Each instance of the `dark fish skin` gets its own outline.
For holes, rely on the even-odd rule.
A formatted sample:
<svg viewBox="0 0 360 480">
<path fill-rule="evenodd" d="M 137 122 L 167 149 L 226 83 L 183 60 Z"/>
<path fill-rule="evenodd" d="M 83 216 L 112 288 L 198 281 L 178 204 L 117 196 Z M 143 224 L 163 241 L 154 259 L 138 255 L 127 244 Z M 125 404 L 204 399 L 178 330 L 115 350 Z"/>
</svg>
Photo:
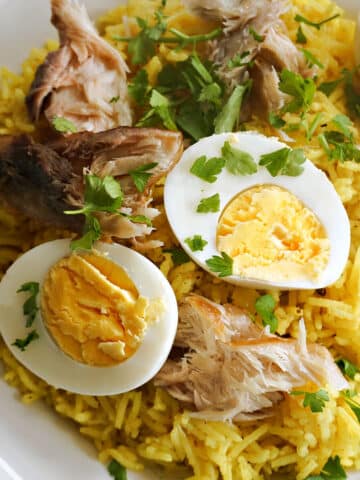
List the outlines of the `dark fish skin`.
<svg viewBox="0 0 360 480">
<path fill-rule="evenodd" d="M 108 131 L 98 133 L 86 132 L 78 133 L 43 143 L 36 143 L 29 135 L 11 136 L 0 136 L 0 198 L 10 207 L 27 216 L 47 225 L 65 229 L 78 233 L 83 229 L 84 217 L 79 215 L 74 216 L 63 214 L 67 210 L 81 208 L 83 201 L 83 175 L 85 171 L 93 173 L 101 177 L 108 175 L 114 176 L 122 186 L 125 196 L 123 205 L 135 212 L 139 209 L 146 207 L 150 200 L 151 187 L 156 180 L 166 174 L 178 161 L 183 150 L 182 133 L 155 129 L 119 127 Z M 145 191 L 141 194 L 137 191 L 128 171 L 153 162 L 158 163 L 148 181 Z M 122 238 L 121 226 L 119 231 L 114 232 L 115 237 Z"/>
</svg>

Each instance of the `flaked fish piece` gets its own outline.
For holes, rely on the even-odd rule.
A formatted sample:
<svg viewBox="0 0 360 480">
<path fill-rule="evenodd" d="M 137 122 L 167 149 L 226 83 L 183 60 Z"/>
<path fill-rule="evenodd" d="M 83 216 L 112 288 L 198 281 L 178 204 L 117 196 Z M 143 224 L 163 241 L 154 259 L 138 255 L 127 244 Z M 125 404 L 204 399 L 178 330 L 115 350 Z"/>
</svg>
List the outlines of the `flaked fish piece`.
<svg viewBox="0 0 360 480">
<path fill-rule="evenodd" d="M 300 321 L 299 339 L 286 339 L 270 334 L 268 330 L 259 328 L 243 310 L 231 305 L 222 306 L 197 295 L 190 295 L 183 300 L 179 307 L 179 326 L 174 346 L 183 349 L 183 355 L 176 360 L 169 359 L 155 378 L 156 385 L 163 387 L 175 398 L 188 404 L 197 410 L 193 415 L 205 419 L 222 421 L 227 420 L 245 421 L 258 419 L 274 414 L 274 407 L 284 398 L 284 394 L 309 382 L 319 385 L 329 384 L 336 390 L 347 388 L 348 384 L 326 348 L 319 345 L 306 344 L 306 334 L 304 322 Z"/>
<path fill-rule="evenodd" d="M 99 132 L 119 126 L 131 126 L 132 118 L 127 88 L 127 76 L 128 68 L 120 53 L 100 37 L 89 17 L 84 5 L 80 5 L 76 0 L 51 0 L 52 22 L 59 32 L 60 42 L 60 48 L 56 51 L 49 53 L 45 61 L 38 69 L 26 101 L 29 113 L 32 119 L 37 121 L 43 112 L 50 123 L 57 117 L 65 118 L 73 123 L 79 131 L 88 131 Z"/>
<path fill-rule="evenodd" d="M 113 175 L 123 187 L 124 197 L 122 212 L 129 215 L 144 215 L 151 219 L 155 218 L 160 212 L 151 206 L 151 186 L 162 176 L 171 170 L 181 156 L 183 147 L 182 137 L 180 133 L 154 129 L 119 127 L 109 131 L 98 133 L 83 132 L 42 144 L 37 143 L 28 135 L 0 137 L 0 196 L 5 203 L 25 215 L 47 225 L 80 233 L 83 229 L 84 219 L 81 215 L 65 215 L 63 211 L 80 208 L 83 204 L 84 185 L 83 178 L 84 171 L 100 176 Z M 117 239 L 139 239 L 151 233 L 152 228 L 143 223 L 133 223 L 127 218 L 116 215 L 101 213 L 99 217 L 104 237 Z M 137 167 L 157 162 L 142 193 L 138 192 L 129 172 Z"/>
</svg>

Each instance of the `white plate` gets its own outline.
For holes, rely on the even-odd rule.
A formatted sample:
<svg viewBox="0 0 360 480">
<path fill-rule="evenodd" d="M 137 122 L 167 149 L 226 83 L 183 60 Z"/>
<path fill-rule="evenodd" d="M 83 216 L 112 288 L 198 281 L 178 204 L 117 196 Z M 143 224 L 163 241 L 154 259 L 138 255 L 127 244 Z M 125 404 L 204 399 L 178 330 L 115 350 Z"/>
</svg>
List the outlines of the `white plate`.
<svg viewBox="0 0 360 480">
<path fill-rule="evenodd" d="M 10 388 L 1 380 L 0 389 L 0 480 L 110 480 L 108 473 L 96 459 L 96 453 L 89 443 L 78 434 L 72 424 L 60 418 L 40 403 L 32 406 L 23 406 L 16 391 Z M 49 0 L 0 0 L 0 64 L 17 69 L 28 54 L 31 46 L 40 46 L 47 38 L 57 38 L 49 22 Z M 120 0 L 84 0 L 92 16 L 96 16 L 104 10 L 116 6 Z M 158 476 L 149 472 L 141 474 L 128 473 L 128 480 L 156 480 Z M 359 0 L 338 0 L 338 3 L 348 9 L 350 15 L 358 10 Z M 360 480 L 360 472 L 347 477 L 352 480 Z"/>
</svg>

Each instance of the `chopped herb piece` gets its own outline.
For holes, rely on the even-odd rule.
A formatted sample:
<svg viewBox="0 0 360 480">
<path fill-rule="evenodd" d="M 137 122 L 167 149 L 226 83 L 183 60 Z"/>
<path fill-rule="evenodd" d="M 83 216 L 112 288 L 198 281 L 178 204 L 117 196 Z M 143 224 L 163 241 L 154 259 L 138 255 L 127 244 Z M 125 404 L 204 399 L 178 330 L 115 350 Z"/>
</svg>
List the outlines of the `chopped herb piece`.
<svg viewBox="0 0 360 480">
<path fill-rule="evenodd" d="M 360 404 L 351 398 L 346 398 L 346 400 L 345 400 L 347 404 L 351 409 L 355 415 L 359 423 L 360 423 Z"/>
<path fill-rule="evenodd" d="M 223 278 L 224 277 L 232 275 L 233 271 L 233 259 L 226 254 L 225 252 L 221 252 L 221 256 L 214 256 L 207 260 L 206 259 L 206 264 L 212 272 L 217 273 L 219 277 Z"/>
<path fill-rule="evenodd" d="M 173 249 L 168 249 L 164 250 L 164 253 L 170 253 L 174 266 L 178 266 L 182 264 L 186 263 L 190 261 L 190 258 L 184 250 L 180 248 L 171 248 Z"/>
<path fill-rule="evenodd" d="M 215 104 L 219 104 L 221 101 L 222 90 L 219 84 L 215 82 L 212 83 L 205 86 L 204 86 L 199 97 L 199 101 L 202 102 L 210 102 Z"/>
<path fill-rule="evenodd" d="M 119 101 L 120 97 L 121 96 L 114 96 L 116 97 L 112 97 L 109 101 L 109 103 L 114 104 L 112 103 L 117 103 Z"/>
<path fill-rule="evenodd" d="M 212 132 L 211 127 L 206 121 L 206 119 L 201 109 L 198 102 L 194 100 L 189 100 L 182 105 L 177 113 L 176 117 L 176 121 L 180 128 L 191 136 L 196 141 L 211 134 Z"/>
<path fill-rule="evenodd" d="M 205 155 L 196 159 L 190 170 L 191 173 L 205 181 L 209 183 L 213 183 L 217 180 L 217 176 L 220 174 L 225 164 L 225 159 L 221 158 L 214 157 L 209 159 Z"/>
<path fill-rule="evenodd" d="M 127 480 L 127 472 L 125 468 L 119 463 L 115 460 L 113 459 L 109 464 L 107 468 L 109 473 L 114 479 L 115 480 Z"/>
<path fill-rule="evenodd" d="M 347 139 L 352 139 L 353 135 L 349 127 L 351 127 L 353 124 L 349 117 L 345 115 L 341 114 L 337 114 L 332 120 L 332 122 L 344 135 Z"/>
<path fill-rule="evenodd" d="M 203 239 L 201 235 L 195 235 L 191 238 L 189 238 L 185 239 L 185 242 L 193 252 L 198 251 L 203 251 L 204 247 L 209 243 L 207 241 Z"/>
<path fill-rule="evenodd" d="M 285 126 L 286 124 L 286 122 L 278 115 L 273 112 L 270 112 L 269 115 L 269 121 L 270 125 L 277 129 L 279 129 Z"/>
<path fill-rule="evenodd" d="M 35 340 L 40 338 L 36 330 L 32 330 L 24 339 L 16 339 L 14 343 L 12 345 L 16 346 L 17 347 L 23 352 L 25 351 L 29 344 Z"/>
<path fill-rule="evenodd" d="M 296 149 L 292 150 L 286 147 L 278 150 L 261 156 L 260 159 L 259 165 L 266 167 L 270 174 L 274 177 L 278 175 L 298 176 L 302 173 L 304 169 L 302 165 L 306 160 L 302 149 Z"/>
<path fill-rule="evenodd" d="M 322 21 L 317 23 L 315 22 L 313 22 L 302 16 L 298 14 L 295 17 L 295 21 L 299 23 L 303 23 L 320 30 L 321 26 L 327 23 L 340 16 L 340 14 L 335 14 L 332 16 L 323 20 Z"/>
<path fill-rule="evenodd" d="M 222 156 L 225 161 L 225 166 L 227 170 L 231 173 L 235 175 L 250 175 L 256 173 L 258 169 L 257 165 L 252 156 L 248 153 L 240 150 L 231 146 L 231 145 L 227 140 L 222 147 Z"/>
<path fill-rule="evenodd" d="M 84 235 L 80 238 L 72 241 L 70 245 L 71 250 L 75 251 L 76 250 L 91 250 L 95 242 L 100 239 L 101 235 L 101 228 L 99 220 L 95 216 L 88 215 L 86 219 L 83 234 Z"/>
<path fill-rule="evenodd" d="M 343 79 L 344 78 L 341 78 L 336 80 L 328 82 L 324 82 L 319 85 L 318 90 L 322 92 L 327 96 L 329 96 L 334 92 L 338 85 L 342 83 Z"/>
<path fill-rule="evenodd" d="M 218 37 L 222 34 L 222 28 L 217 28 L 210 32 L 206 34 L 201 34 L 190 36 L 172 27 L 169 31 L 176 37 L 174 38 L 162 38 L 158 41 L 165 43 L 179 43 L 179 47 L 182 48 L 186 47 L 188 45 L 195 45 L 200 42 L 204 42 L 212 40 Z"/>
<path fill-rule="evenodd" d="M 24 302 L 23 307 L 23 314 L 27 317 L 26 328 L 31 327 L 36 317 L 36 315 L 39 309 L 37 305 L 37 296 L 39 292 L 39 282 L 27 282 L 22 285 L 17 291 L 17 293 L 22 292 L 28 292 L 30 295 L 28 299 Z"/>
<path fill-rule="evenodd" d="M 144 215 L 127 215 L 122 213 L 122 215 L 128 218 L 131 222 L 136 223 L 140 223 L 145 224 L 149 227 L 152 227 L 152 223 L 151 219 Z"/>
<path fill-rule="evenodd" d="M 294 391 L 290 394 L 295 396 L 304 395 L 303 407 L 309 406 L 313 413 L 317 413 L 322 412 L 325 406 L 325 402 L 329 401 L 329 396 L 327 390 L 321 389 L 317 392 Z"/>
<path fill-rule="evenodd" d="M 360 116 L 360 95 L 355 91 L 353 83 L 353 79 L 355 72 L 360 68 L 357 67 L 351 71 L 344 69 L 343 72 L 343 76 L 345 84 L 345 92 L 347 103 L 348 108 L 352 114 L 356 116 Z"/>
<path fill-rule="evenodd" d="M 341 465 L 339 455 L 334 457 L 330 457 L 320 473 L 320 475 L 310 476 L 307 477 L 306 480 L 346 480 L 347 476 L 345 471 Z"/>
<path fill-rule="evenodd" d="M 250 89 L 252 84 L 251 81 L 249 81 L 242 85 L 238 85 L 233 91 L 227 102 L 224 106 L 218 115 L 215 121 L 215 133 L 232 132 L 237 124 L 243 100 L 245 95 Z"/>
<path fill-rule="evenodd" d="M 77 128 L 74 123 L 67 119 L 62 117 L 55 116 L 52 120 L 53 127 L 59 132 L 62 133 L 75 133 L 77 132 Z"/>
<path fill-rule="evenodd" d="M 293 97 L 294 98 L 281 109 L 282 113 L 289 112 L 293 113 L 298 111 L 301 109 L 307 110 L 311 105 L 316 90 L 316 86 L 314 82 L 311 78 L 304 79 L 301 75 L 297 74 L 286 69 L 284 69 L 280 75 L 279 89 L 283 92 Z"/>
<path fill-rule="evenodd" d="M 230 69 L 232 69 L 245 66 L 251 68 L 255 62 L 251 60 L 246 60 L 249 55 L 250 55 L 250 51 L 246 51 L 241 54 L 236 54 L 228 61 L 227 66 Z"/>
<path fill-rule="evenodd" d="M 256 311 L 262 319 L 263 325 L 265 326 L 269 325 L 271 334 L 277 330 L 278 325 L 278 321 L 274 313 L 276 302 L 273 296 L 269 294 L 260 296 L 256 301 L 255 306 Z"/>
<path fill-rule="evenodd" d="M 339 367 L 343 373 L 349 377 L 350 379 L 354 380 L 356 373 L 360 371 L 359 370 L 356 365 L 346 359 L 342 358 L 336 362 Z"/>
<path fill-rule="evenodd" d="M 146 164 L 128 172 L 131 178 L 133 179 L 135 186 L 140 193 L 143 193 L 145 189 L 149 179 L 151 178 L 152 174 L 150 171 L 155 168 L 158 164 L 154 162 L 152 163 Z"/>
<path fill-rule="evenodd" d="M 263 42 L 265 38 L 266 37 L 259 34 L 251 27 L 249 29 L 249 32 L 258 43 Z"/>
<path fill-rule="evenodd" d="M 146 97 L 150 89 L 149 84 L 147 71 L 141 68 L 137 73 L 128 86 L 128 90 L 131 97 L 135 100 L 137 104 L 142 105 L 145 103 Z"/>
<path fill-rule="evenodd" d="M 154 108 L 154 113 L 158 115 L 161 119 L 165 127 L 170 130 L 177 130 L 176 125 L 172 117 L 172 114 L 170 110 L 170 102 L 168 98 L 163 95 L 155 89 L 153 89 L 150 100 L 150 106 Z"/>
<path fill-rule="evenodd" d="M 316 65 L 323 70 L 324 66 L 310 51 L 303 48 L 301 50 L 303 53 L 307 63 L 309 66 L 310 67 L 314 66 L 312 65 Z"/>
<path fill-rule="evenodd" d="M 306 137 L 308 141 L 312 141 L 311 140 L 316 130 L 321 123 L 323 114 L 320 112 L 316 114 L 309 127 L 307 122 L 303 122 L 306 134 Z"/>
<path fill-rule="evenodd" d="M 341 114 L 333 124 L 344 131 L 328 131 L 323 133 L 318 136 L 318 140 L 321 146 L 324 150 L 331 161 L 337 160 L 341 162 L 350 161 L 360 162 L 360 151 L 354 143 L 351 132 L 348 129 L 346 121 L 341 120 Z"/>
<path fill-rule="evenodd" d="M 308 43 L 307 42 L 307 38 L 304 33 L 301 25 L 299 25 L 296 36 L 296 39 L 297 43 L 304 44 Z"/>
<path fill-rule="evenodd" d="M 201 199 L 201 200 L 196 210 L 199 213 L 203 213 L 218 212 L 220 209 L 220 197 L 218 193 L 217 193 L 212 196 L 207 198 Z"/>
</svg>

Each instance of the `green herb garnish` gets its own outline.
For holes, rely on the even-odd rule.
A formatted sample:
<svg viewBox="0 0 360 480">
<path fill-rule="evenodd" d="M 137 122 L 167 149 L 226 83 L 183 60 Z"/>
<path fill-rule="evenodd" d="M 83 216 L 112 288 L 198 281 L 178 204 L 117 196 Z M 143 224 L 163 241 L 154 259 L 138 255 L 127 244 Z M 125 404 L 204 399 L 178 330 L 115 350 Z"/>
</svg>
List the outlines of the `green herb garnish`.
<svg viewBox="0 0 360 480">
<path fill-rule="evenodd" d="M 293 391 L 292 390 L 291 395 L 300 396 L 304 395 L 304 399 L 303 404 L 304 408 L 309 406 L 313 413 L 317 413 L 322 412 L 325 406 L 325 403 L 329 401 L 329 396 L 327 390 L 321 389 L 317 392 Z"/>
<path fill-rule="evenodd" d="M 251 27 L 249 28 L 249 32 L 253 37 L 256 41 L 260 43 L 264 41 L 265 38 L 266 37 L 259 34 Z"/>
<path fill-rule="evenodd" d="M 302 165 L 306 160 L 305 156 L 302 149 L 296 149 L 292 150 L 286 147 L 283 148 L 268 154 L 261 155 L 259 165 L 266 167 L 270 174 L 274 177 L 278 175 L 298 176 L 302 173 L 304 169 Z"/>
<path fill-rule="evenodd" d="M 293 97 L 293 99 L 284 106 L 281 111 L 282 113 L 289 112 L 295 113 L 301 109 L 307 110 L 311 105 L 316 90 L 316 86 L 313 80 L 310 78 L 305 79 L 300 75 L 288 70 L 284 69 L 280 75 L 279 89 L 283 92 Z"/>
<path fill-rule="evenodd" d="M 319 475 L 312 475 L 307 477 L 306 480 L 346 480 L 347 476 L 345 471 L 341 465 L 339 455 L 334 457 L 330 457 L 325 465 Z"/>
<path fill-rule="evenodd" d="M 141 69 L 137 73 L 128 86 L 128 90 L 130 95 L 139 105 L 143 105 L 145 103 L 147 95 L 150 89 L 147 70 Z"/>
<path fill-rule="evenodd" d="M 233 273 L 233 259 L 226 254 L 225 252 L 221 252 L 221 256 L 214 256 L 207 260 L 206 259 L 206 264 L 212 272 L 217 273 L 220 278 L 232 275 Z"/>
<path fill-rule="evenodd" d="M 74 123 L 67 119 L 62 117 L 55 116 L 52 120 L 52 124 L 55 129 L 56 130 L 61 133 L 75 133 L 77 132 L 77 128 Z"/>
<path fill-rule="evenodd" d="M 273 296 L 269 294 L 266 294 L 261 296 L 256 300 L 255 305 L 255 309 L 262 319 L 263 325 L 265 326 L 269 325 L 271 334 L 277 330 L 278 326 L 278 321 L 274 313 L 276 302 Z"/>
<path fill-rule="evenodd" d="M 182 264 L 186 263 L 190 261 L 190 258 L 184 250 L 180 248 L 172 248 L 170 249 L 166 249 L 165 248 L 164 253 L 170 253 L 174 266 L 178 266 Z"/>
<path fill-rule="evenodd" d="M 347 375 L 350 379 L 354 380 L 355 376 L 359 371 L 358 367 L 348 360 L 344 358 L 341 358 L 336 362 L 339 367 L 344 374 Z"/>
<path fill-rule="evenodd" d="M 316 65 L 323 70 L 324 66 L 310 51 L 303 48 L 301 50 L 303 53 L 307 63 L 309 66 L 310 67 L 314 66 L 312 65 Z"/>
<path fill-rule="evenodd" d="M 118 102 L 120 98 L 120 96 L 116 96 L 112 97 L 109 101 L 109 103 L 113 104 Z"/>
<path fill-rule="evenodd" d="M 251 80 L 242 85 L 238 85 L 233 91 L 228 100 L 218 115 L 215 121 L 215 133 L 232 132 L 237 124 L 239 117 L 242 104 L 246 93 L 251 89 L 252 84 Z"/>
<path fill-rule="evenodd" d="M 193 252 L 199 251 L 203 251 L 205 247 L 208 243 L 207 241 L 203 239 L 201 235 L 194 235 L 191 239 L 190 237 L 186 239 L 185 238 L 185 242 Z"/>
<path fill-rule="evenodd" d="M 230 69 L 232 69 L 246 66 L 251 68 L 253 66 L 254 62 L 253 60 L 246 60 L 249 56 L 250 55 L 250 51 L 246 51 L 240 54 L 236 54 L 228 61 L 227 66 Z"/>
<path fill-rule="evenodd" d="M 214 213 L 219 211 L 220 209 L 220 197 L 218 193 L 217 193 L 212 196 L 207 198 L 201 199 L 199 204 L 196 210 L 196 212 L 201 213 L 208 213 L 212 212 Z"/>
<path fill-rule="evenodd" d="M 115 480 L 127 480 L 127 472 L 125 468 L 119 463 L 115 460 L 113 459 L 109 464 L 107 468 L 109 473 L 114 479 Z"/>
<path fill-rule="evenodd" d="M 214 157 L 209 159 L 204 155 L 195 160 L 191 168 L 190 172 L 194 175 L 209 183 L 214 183 L 217 179 L 217 177 L 221 172 L 225 164 L 225 159 L 221 158 Z"/>
<path fill-rule="evenodd" d="M 32 330 L 24 339 L 16 339 L 14 343 L 12 345 L 16 346 L 17 347 L 23 352 L 24 352 L 30 343 L 40 338 L 36 330 Z"/>
<path fill-rule="evenodd" d="M 145 189 L 149 179 L 151 178 L 152 174 L 150 171 L 155 168 L 158 164 L 154 162 L 152 163 L 146 164 L 128 172 L 128 173 L 133 180 L 136 188 L 140 193 L 143 193 Z"/>
<path fill-rule="evenodd" d="M 321 26 L 331 21 L 340 16 L 340 14 L 334 14 L 334 15 L 319 22 L 313 22 L 302 16 L 298 14 L 295 17 L 295 21 L 299 23 L 303 23 L 310 26 L 315 28 L 318 30 L 320 30 Z"/>
<path fill-rule="evenodd" d="M 274 112 L 270 112 L 268 118 L 270 125 L 277 129 L 280 129 L 286 125 L 286 122 L 278 115 Z"/>
<path fill-rule="evenodd" d="M 231 173 L 235 175 L 250 175 L 256 173 L 258 169 L 257 165 L 252 156 L 248 153 L 238 149 L 231 146 L 230 142 L 226 141 L 222 148 L 222 157 L 225 161 L 225 166 L 227 170 Z"/>
<path fill-rule="evenodd" d="M 296 39 L 297 43 L 304 44 L 308 43 L 307 42 L 307 38 L 304 33 L 301 25 L 299 25 L 296 36 Z"/>
<path fill-rule="evenodd" d="M 27 282 L 22 285 L 17 291 L 17 293 L 22 292 L 28 292 L 30 295 L 28 299 L 24 302 L 23 307 L 23 314 L 27 317 L 26 324 L 26 328 L 31 327 L 36 317 L 36 315 L 39 309 L 37 305 L 37 296 L 39 292 L 39 282 Z"/>
</svg>

